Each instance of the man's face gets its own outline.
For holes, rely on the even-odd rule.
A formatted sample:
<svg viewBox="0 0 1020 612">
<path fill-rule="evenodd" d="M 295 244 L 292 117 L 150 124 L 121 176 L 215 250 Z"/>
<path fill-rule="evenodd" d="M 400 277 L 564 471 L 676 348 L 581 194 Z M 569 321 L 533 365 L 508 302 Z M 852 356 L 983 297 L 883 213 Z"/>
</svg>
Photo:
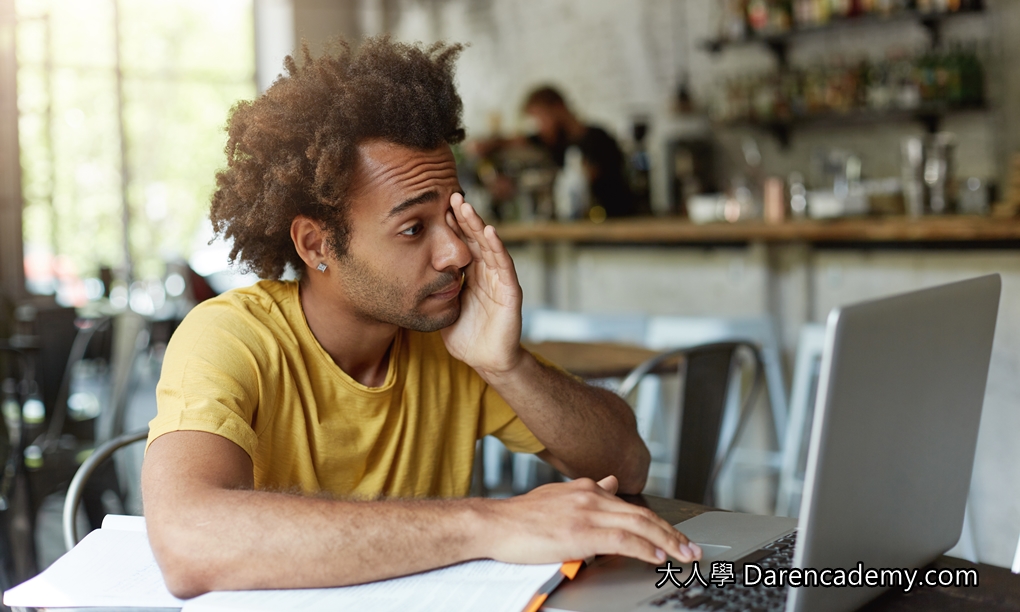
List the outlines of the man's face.
<svg viewBox="0 0 1020 612">
<path fill-rule="evenodd" d="M 566 110 L 560 107 L 541 104 L 533 104 L 526 109 L 526 113 L 532 118 L 535 123 L 538 133 L 539 138 L 545 143 L 550 146 L 555 146 L 561 143 L 565 138 L 562 113 Z"/>
<path fill-rule="evenodd" d="M 449 146 L 443 145 L 431 151 L 421 151 L 381 141 L 373 141 L 360 145 L 359 173 L 352 190 L 350 216 L 350 239 L 347 253 L 338 260 L 338 280 L 347 299 L 357 314 L 367 320 L 388 323 L 423 332 L 435 331 L 451 324 L 459 318 L 462 269 L 472 261 L 468 248 L 449 224 L 451 195 L 461 192 L 454 158 Z"/>
</svg>

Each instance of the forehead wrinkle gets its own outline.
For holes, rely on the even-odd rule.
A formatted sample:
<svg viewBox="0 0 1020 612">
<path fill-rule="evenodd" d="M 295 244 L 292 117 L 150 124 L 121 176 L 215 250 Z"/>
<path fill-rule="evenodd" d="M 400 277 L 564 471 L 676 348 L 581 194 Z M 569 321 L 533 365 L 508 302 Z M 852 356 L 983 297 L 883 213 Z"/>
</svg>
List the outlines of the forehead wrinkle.
<svg viewBox="0 0 1020 612">
<path fill-rule="evenodd" d="M 373 185 L 395 184 L 402 189 L 412 190 L 424 182 L 435 180 L 441 181 L 447 178 L 456 180 L 457 176 L 455 163 L 449 148 L 432 151 L 414 151 L 421 155 L 404 156 L 402 163 L 394 164 L 385 163 L 373 156 L 370 149 L 362 148 L 360 158 L 362 178 L 360 182 L 360 191 Z M 382 146 L 403 147 L 382 143 Z"/>
<path fill-rule="evenodd" d="M 396 168 L 382 175 L 385 179 L 389 179 L 395 182 L 404 182 L 409 180 L 413 180 L 415 176 L 427 175 L 431 176 L 447 174 L 452 176 L 456 176 L 456 170 L 454 164 L 427 162 L 410 164 L 406 169 Z"/>
</svg>

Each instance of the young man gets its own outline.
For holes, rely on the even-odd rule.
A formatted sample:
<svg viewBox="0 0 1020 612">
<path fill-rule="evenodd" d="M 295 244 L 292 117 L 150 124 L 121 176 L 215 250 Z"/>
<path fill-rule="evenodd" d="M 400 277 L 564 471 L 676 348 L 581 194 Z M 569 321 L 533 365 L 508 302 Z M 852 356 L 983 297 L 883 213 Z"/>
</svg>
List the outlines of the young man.
<svg viewBox="0 0 1020 612">
<path fill-rule="evenodd" d="M 413 47 L 378 38 L 331 56 L 287 62 L 288 73 L 261 98 L 235 107 L 228 128 L 228 168 L 220 173 L 210 215 L 216 229 L 233 240 L 233 257 L 265 278 L 279 278 L 288 264 L 301 272 L 299 283 L 268 280 L 205 302 L 188 315 L 168 346 L 158 392 L 159 415 L 152 421 L 142 480 L 149 537 L 171 592 L 186 598 L 209 590 L 334 586 L 392 577 L 477 558 L 529 563 L 562 561 L 615 552 L 659 564 L 669 555 L 687 562 L 701 552 L 650 511 L 627 504 L 612 494 L 642 490 L 649 459 L 628 406 L 613 394 L 579 383 L 520 348 L 521 292 L 510 257 L 497 236 L 462 199 L 451 145 L 462 140 L 461 103 L 452 80 L 458 46 Z M 515 451 L 534 452 L 576 480 L 506 500 L 466 499 L 476 439 L 495 434 Z"/>
</svg>

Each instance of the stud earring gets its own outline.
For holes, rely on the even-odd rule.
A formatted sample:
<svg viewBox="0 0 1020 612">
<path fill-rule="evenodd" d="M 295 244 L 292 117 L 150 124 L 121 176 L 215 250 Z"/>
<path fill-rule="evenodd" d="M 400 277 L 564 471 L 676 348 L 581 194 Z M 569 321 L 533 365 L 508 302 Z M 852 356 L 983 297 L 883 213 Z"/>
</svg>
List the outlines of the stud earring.
<svg viewBox="0 0 1020 612">
<path fill-rule="evenodd" d="M 317 265 L 316 269 L 320 272 L 325 272 L 327 268 L 327 264 L 323 262 L 321 262 Z"/>
</svg>

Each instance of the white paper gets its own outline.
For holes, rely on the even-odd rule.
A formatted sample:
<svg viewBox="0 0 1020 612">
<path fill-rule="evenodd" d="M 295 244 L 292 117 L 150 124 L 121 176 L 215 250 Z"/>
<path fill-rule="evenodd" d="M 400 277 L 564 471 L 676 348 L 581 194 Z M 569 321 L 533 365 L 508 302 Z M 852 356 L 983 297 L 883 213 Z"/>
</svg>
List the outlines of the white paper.
<svg viewBox="0 0 1020 612">
<path fill-rule="evenodd" d="M 145 532 L 116 529 L 100 529 L 90 533 L 73 549 L 61 557 L 39 575 L 5 592 L 2 602 L 8 606 L 37 607 L 158 607 L 180 608 L 184 602 L 172 596 L 167 589 L 153 555 Z"/>
<path fill-rule="evenodd" d="M 102 529 L 113 530 L 132 531 L 146 533 L 147 531 L 144 517 L 140 516 L 117 515 L 107 514 L 104 518 L 102 524 Z"/>
<path fill-rule="evenodd" d="M 405 577 L 355 586 L 325 589 L 309 589 L 217 592 L 209 593 L 187 601 L 182 612 L 289 612 L 296 609 L 305 612 L 365 611 L 378 612 L 429 612 L 437 610 L 451 612 L 484 610 L 494 612 L 522 612 L 535 593 L 560 569 L 561 564 L 519 565 L 488 561 L 474 561 L 441 569 Z"/>
<path fill-rule="evenodd" d="M 6 606 L 33 607 L 99 607 L 184 608 L 182 612 L 226 612 L 239 611 L 262 612 L 301 610 L 312 612 L 363 610 L 378 612 L 472 611 L 482 609 L 495 612 L 521 612 L 535 594 L 561 568 L 560 564 L 534 565 L 507 564 L 494 561 L 475 561 L 405 577 L 350 587 L 315 589 L 213 592 L 185 602 L 172 596 L 167 589 L 148 542 L 144 518 L 108 515 L 101 529 L 88 534 L 78 545 L 39 575 L 6 592 L 2 600 Z"/>
</svg>

